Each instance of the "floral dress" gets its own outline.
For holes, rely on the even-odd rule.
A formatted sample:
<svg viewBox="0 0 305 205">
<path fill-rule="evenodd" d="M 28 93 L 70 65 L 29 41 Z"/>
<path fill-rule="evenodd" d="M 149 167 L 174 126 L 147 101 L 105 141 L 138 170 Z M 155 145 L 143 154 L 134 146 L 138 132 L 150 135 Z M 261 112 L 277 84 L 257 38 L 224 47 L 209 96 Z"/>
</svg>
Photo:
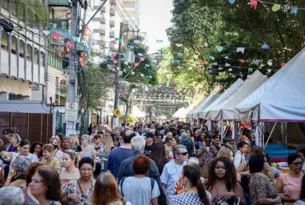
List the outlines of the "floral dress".
<svg viewBox="0 0 305 205">
<path fill-rule="evenodd" d="M 75 193 L 80 196 L 80 202 L 75 202 L 72 200 L 68 199 L 68 205 L 91 205 L 92 203 L 92 195 L 94 188 L 95 182 L 96 181 L 92 179 L 92 184 L 90 188 L 89 188 L 87 192 L 82 192 L 79 186 L 79 184 L 78 180 L 75 180 L 71 181 L 63 186 L 63 191 L 65 194 L 67 196 L 73 193 Z"/>
</svg>

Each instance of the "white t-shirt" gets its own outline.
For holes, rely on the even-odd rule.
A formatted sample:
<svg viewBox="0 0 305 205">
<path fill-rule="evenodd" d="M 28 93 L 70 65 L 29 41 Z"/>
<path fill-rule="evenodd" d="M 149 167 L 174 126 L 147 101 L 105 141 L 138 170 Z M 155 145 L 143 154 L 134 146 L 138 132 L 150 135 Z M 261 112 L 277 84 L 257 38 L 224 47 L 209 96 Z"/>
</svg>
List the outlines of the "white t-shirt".
<svg viewBox="0 0 305 205">
<path fill-rule="evenodd" d="M 157 182 L 154 180 L 153 190 L 151 184 L 151 180 L 149 177 L 141 178 L 132 177 L 128 177 L 124 179 L 123 186 L 120 182 L 119 191 L 123 194 L 125 199 L 129 201 L 134 205 L 151 205 L 151 200 L 156 197 L 160 196 L 160 191 Z"/>
<path fill-rule="evenodd" d="M 177 182 L 181 176 L 183 165 L 179 165 L 174 162 L 174 160 L 173 160 L 169 162 L 164 166 L 163 171 L 160 178 L 161 182 L 162 183 L 166 185 L 167 185 L 166 191 L 169 199 L 173 197 L 174 196 L 174 192 L 175 186 Z"/>
</svg>

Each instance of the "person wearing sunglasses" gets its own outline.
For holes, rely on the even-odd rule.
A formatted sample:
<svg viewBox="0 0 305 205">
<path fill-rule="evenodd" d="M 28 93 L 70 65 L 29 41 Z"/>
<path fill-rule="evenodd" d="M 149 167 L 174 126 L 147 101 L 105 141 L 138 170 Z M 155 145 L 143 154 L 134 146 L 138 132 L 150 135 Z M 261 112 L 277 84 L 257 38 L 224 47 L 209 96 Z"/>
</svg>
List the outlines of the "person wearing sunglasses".
<svg viewBox="0 0 305 205">
<path fill-rule="evenodd" d="M 290 154 L 287 159 L 288 164 L 289 168 L 289 172 L 280 175 L 276 181 L 276 186 L 275 184 L 276 191 L 280 194 L 281 198 L 284 203 L 284 205 L 290 205 L 296 202 L 299 198 L 300 193 L 301 189 L 301 183 L 303 175 L 301 171 L 302 169 L 303 161 L 300 155 L 296 154 Z"/>
<path fill-rule="evenodd" d="M 4 129 L 2 133 L 3 135 L 2 139 L 3 143 L 3 145 L 4 146 L 0 147 L 0 151 L 6 151 L 6 150 L 10 143 L 10 134 L 14 132 L 9 128 L 6 129 Z"/>
<path fill-rule="evenodd" d="M 164 190 L 166 190 L 169 201 L 174 195 L 174 191 L 176 183 L 179 179 L 181 176 L 183 165 L 184 162 L 188 160 L 188 153 L 187 148 L 183 145 L 176 145 L 173 149 L 174 160 L 172 160 L 165 165 L 163 169 L 163 171 L 160 178 L 163 186 Z"/>
</svg>

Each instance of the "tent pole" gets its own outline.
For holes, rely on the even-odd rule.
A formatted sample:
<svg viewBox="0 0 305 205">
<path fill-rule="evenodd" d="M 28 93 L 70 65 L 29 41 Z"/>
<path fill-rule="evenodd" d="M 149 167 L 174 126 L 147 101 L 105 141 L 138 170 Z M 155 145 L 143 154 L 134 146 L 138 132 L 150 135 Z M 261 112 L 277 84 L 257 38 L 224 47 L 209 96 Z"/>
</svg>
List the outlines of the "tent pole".
<svg viewBox="0 0 305 205">
<path fill-rule="evenodd" d="M 284 123 L 285 127 L 284 125 L 285 137 L 285 141 L 286 149 L 288 149 L 288 136 L 287 129 L 288 123 L 286 122 Z"/>
<path fill-rule="evenodd" d="M 224 121 L 222 120 L 220 120 L 220 131 L 221 141 L 221 145 L 223 143 L 224 133 Z"/>
<path fill-rule="evenodd" d="M 234 140 L 234 149 L 236 152 L 237 148 L 237 144 L 238 138 L 237 140 L 238 136 L 237 124 L 234 120 L 233 122 L 232 137 Z"/>
<path fill-rule="evenodd" d="M 266 142 L 264 146 L 265 149 L 272 135 L 272 133 L 273 133 L 275 128 L 277 124 L 277 122 L 276 122 L 273 127 L 270 133 Z"/>
</svg>

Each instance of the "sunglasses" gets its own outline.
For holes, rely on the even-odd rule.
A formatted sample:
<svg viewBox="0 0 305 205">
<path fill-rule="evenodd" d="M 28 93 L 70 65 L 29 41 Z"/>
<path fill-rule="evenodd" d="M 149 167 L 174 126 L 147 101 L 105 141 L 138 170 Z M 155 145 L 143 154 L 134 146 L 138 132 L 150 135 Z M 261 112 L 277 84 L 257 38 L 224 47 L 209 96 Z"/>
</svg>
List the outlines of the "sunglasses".
<svg viewBox="0 0 305 205">
<path fill-rule="evenodd" d="M 179 153 L 180 155 L 184 155 L 184 156 L 189 154 L 187 153 L 189 152 L 185 152 L 183 153 Z"/>
</svg>

